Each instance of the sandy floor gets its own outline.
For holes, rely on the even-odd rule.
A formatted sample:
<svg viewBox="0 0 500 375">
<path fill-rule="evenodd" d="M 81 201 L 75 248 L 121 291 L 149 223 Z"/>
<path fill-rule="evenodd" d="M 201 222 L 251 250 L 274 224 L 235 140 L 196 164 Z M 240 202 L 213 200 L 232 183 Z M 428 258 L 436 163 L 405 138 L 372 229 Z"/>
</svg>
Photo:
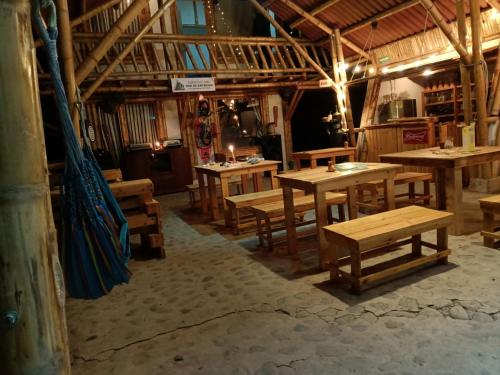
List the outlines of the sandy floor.
<svg viewBox="0 0 500 375">
<path fill-rule="evenodd" d="M 67 310 L 74 374 L 307 374 L 500 374 L 500 252 L 483 247 L 479 233 L 450 238 L 451 257 L 448 265 L 431 267 L 370 289 L 361 296 L 351 295 L 345 287 L 330 285 L 327 272 L 316 273 L 317 257 L 312 240 L 302 240 L 300 256 L 296 259 L 267 253 L 258 247 L 254 234 L 234 237 L 218 225 L 207 223 L 199 213 L 187 210 L 187 195 L 178 194 L 161 197 L 167 258 L 162 260 L 154 259 L 134 260 L 129 264 L 134 276 L 129 284 L 116 287 L 109 295 L 96 301 L 67 300 Z M 472 233 L 480 228 L 479 194 L 466 193 L 467 230 Z"/>
</svg>

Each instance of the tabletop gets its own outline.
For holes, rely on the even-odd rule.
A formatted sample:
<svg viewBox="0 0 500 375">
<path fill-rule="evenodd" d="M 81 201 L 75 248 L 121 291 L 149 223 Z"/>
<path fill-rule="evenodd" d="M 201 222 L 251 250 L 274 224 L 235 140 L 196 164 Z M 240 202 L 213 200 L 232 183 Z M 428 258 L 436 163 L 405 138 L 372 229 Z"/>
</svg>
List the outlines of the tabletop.
<svg viewBox="0 0 500 375">
<path fill-rule="evenodd" d="M 303 189 L 307 189 L 319 185 L 328 184 L 332 182 L 340 184 L 351 183 L 355 185 L 357 177 L 361 178 L 365 175 L 368 175 L 375 180 L 384 178 L 384 173 L 388 172 L 393 173 L 403 166 L 398 164 L 378 163 L 342 163 L 337 165 L 337 170 L 329 173 L 327 167 L 320 167 L 313 169 L 302 170 L 297 172 L 278 175 L 276 176 L 282 184 Z M 348 167 L 353 165 L 354 169 L 341 170 L 342 166 Z M 380 177 L 374 177 L 374 175 L 380 175 Z"/>
<path fill-rule="evenodd" d="M 251 164 L 247 162 L 243 162 L 229 163 L 229 166 L 221 166 L 220 163 L 216 163 L 213 165 L 203 165 L 195 166 L 194 168 L 199 171 L 210 174 L 218 174 L 226 172 L 235 172 L 242 171 L 250 169 L 257 169 L 262 167 L 269 168 L 273 166 L 276 166 L 281 163 L 281 161 L 267 160 L 262 160 L 255 164 Z"/>
<path fill-rule="evenodd" d="M 396 153 L 380 155 L 380 160 L 384 162 L 399 163 L 407 165 L 413 165 L 443 168 L 453 168 L 462 167 L 486 163 L 500 158 L 500 147 L 496 146 L 479 146 L 472 152 L 463 151 L 461 147 L 455 147 L 450 149 L 430 148 L 407 151 Z"/>
</svg>

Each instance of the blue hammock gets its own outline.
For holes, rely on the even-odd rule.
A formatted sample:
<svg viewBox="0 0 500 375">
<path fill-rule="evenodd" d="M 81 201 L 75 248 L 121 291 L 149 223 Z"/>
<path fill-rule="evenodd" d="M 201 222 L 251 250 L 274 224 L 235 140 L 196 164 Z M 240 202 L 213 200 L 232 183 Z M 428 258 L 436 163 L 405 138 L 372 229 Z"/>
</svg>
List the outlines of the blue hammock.
<svg viewBox="0 0 500 375">
<path fill-rule="evenodd" d="M 127 268 L 127 263 L 130 256 L 129 233 L 126 219 L 103 176 L 89 145 L 89 141 L 84 131 L 83 149 L 80 145 L 74 130 L 61 76 L 57 53 L 57 27 L 55 6 L 52 0 L 42 0 L 42 6 L 47 9 L 49 16 L 49 25 L 45 27 L 41 17 L 39 0 L 34 3 L 34 19 L 43 42 L 55 91 L 55 100 L 64 137 L 66 156 L 61 192 L 62 237 L 61 258 L 69 294 L 76 298 L 97 298 L 109 292 L 116 284 L 128 282 L 130 274 Z"/>
</svg>

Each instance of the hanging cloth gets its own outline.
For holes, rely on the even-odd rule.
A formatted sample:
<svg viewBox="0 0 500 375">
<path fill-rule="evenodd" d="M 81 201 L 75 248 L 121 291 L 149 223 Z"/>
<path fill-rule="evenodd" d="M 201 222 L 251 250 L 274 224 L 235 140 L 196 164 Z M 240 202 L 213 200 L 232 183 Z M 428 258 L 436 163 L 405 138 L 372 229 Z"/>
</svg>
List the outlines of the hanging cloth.
<svg viewBox="0 0 500 375">
<path fill-rule="evenodd" d="M 66 153 L 65 166 L 61 190 L 62 244 L 60 254 L 69 294 L 76 298 L 97 298 L 109 292 L 116 284 L 128 282 L 130 276 L 127 266 L 130 253 L 128 224 L 125 217 L 111 191 L 93 155 L 87 135 L 83 133 L 84 141 L 82 149 L 75 133 L 61 76 L 57 53 L 57 34 L 56 9 L 52 0 L 42 0 L 42 7 L 46 9 L 50 23 L 45 27 L 40 11 L 40 0 L 35 0 L 33 9 L 35 23 L 43 42 L 55 91 L 55 99 L 64 139 Z"/>
</svg>

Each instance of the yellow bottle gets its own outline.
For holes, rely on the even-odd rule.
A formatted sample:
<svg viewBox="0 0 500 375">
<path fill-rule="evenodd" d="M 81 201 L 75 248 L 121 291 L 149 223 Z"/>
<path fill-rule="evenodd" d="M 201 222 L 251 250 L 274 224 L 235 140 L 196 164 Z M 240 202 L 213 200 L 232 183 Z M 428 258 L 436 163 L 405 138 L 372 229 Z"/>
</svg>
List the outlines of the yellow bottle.
<svg viewBox="0 0 500 375">
<path fill-rule="evenodd" d="M 462 128 L 462 135 L 463 151 L 467 152 L 471 152 L 475 151 L 475 122 L 471 122 L 470 125 L 464 125 Z"/>
</svg>

